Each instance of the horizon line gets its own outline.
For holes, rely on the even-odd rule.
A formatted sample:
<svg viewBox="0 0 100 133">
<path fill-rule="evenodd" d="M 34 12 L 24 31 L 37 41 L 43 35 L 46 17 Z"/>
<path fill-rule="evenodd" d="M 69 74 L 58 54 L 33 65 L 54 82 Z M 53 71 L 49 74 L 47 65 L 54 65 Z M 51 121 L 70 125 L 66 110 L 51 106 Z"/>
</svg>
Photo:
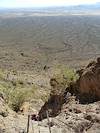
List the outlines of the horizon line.
<svg viewBox="0 0 100 133">
<path fill-rule="evenodd" d="M 41 6 L 10 6 L 12 7 L 8 6 L 0 6 L 0 8 L 5 9 L 16 9 L 29 8 L 46 8 L 59 7 L 71 7 L 82 6 L 93 5 L 100 4 L 100 2 L 97 2 L 93 3 L 80 4 L 74 5 L 76 4 L 68 5 L 55 5 Z"/>
</svg>

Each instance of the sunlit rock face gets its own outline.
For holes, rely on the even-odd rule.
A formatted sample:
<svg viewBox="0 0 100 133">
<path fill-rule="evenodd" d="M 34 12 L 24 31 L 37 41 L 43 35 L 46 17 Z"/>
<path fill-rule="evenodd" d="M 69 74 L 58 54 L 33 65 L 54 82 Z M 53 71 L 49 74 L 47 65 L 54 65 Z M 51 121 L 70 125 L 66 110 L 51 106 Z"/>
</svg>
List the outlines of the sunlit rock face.
<svg viewBox="0 0 100 133">
<path fill-rule="evenodd" d="M 83 95 L 88 95 L 86 96 L 92 100 L 100 99 L 100 58 L 97 58 L 97 60 L 95 63 L 94 61 L 90 63 L 89 64 L 83 71 L 83 73 L 81 75 L 79 83 L 79 90 L 82 96 Z"/>
</svg>

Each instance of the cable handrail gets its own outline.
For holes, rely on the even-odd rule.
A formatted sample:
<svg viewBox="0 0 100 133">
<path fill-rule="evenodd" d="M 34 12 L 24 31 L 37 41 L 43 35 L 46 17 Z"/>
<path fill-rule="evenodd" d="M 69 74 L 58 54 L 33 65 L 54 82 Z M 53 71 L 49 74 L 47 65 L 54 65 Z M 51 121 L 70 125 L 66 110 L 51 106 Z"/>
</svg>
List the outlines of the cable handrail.
<svg viewBox="0 0 100 133">
<path fill-rule="evenodd" d="M 28 120 L 27 120 L 27 128 L 25 128 L 25 132 L 22 133 L 28 133 L 31 132 L 29 131 L 30 130 L 30 124 L 31 124 L 31 130 L 32 130 L 32 133 L 35 133 L 35 129 L 34 129 L 34 122 L 33 121 L 36 121 L 36 120 L 33 120 L 31 117 L 33 116 L 31 114 L 30 115 L 28 115 Z M 72 127 L 68 124 L 62 120 L 57 118 L 53 118 L 53 120 L 57 120 L 57 121 L 53 121 L 56 125 L 58 125 L 59 127 L 64 128 L 65 130 L 67 130 L 65 129 L 65 125 L 67 127 L 67 129 L 70 127 L 71 129 Z M 48 110 L 46 110 L 47 120 L 48 120 L 48 131 L 49 131 L 49 133 L 52 133 L 51 126 L 50 125 L 51 125 L 50 123 L 51 123 L 52 120 L 50 121 L 50 119 L 49 119 L 49 113 L 48 113 Z M 38 133 L 41 133 L 41 130 L 40 130 L 41 129 L 39 124 L 39 118 L 37 117 L 37 122 L 38 122 L 37 124 Z M 57 121 L 59 121 L 57 122 Z M 62 124 L 64 124 L 62 125 Z M 59 123 L 58 123 L 59 122 Z"/>
</svg>

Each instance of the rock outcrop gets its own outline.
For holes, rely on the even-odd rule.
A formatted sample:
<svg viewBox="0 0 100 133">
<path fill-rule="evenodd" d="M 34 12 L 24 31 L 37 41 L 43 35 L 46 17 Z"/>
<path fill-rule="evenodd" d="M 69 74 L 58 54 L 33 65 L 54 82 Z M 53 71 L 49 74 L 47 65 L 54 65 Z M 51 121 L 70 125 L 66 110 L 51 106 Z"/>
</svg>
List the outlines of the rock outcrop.
<svg viewBox="0 0 100 133">
<path fill-rule="evenodd" d="M 66 89 L 64 88 L 65 86 L 59 82 L 54 78 L 53 78 L 50 80 L 51 90 L 50 98 L 48 100 L 41 109 L 39 113 L 39 116 L 42 116 L 43 119 L 46 118 L 46 110 L 50 111 L 49 112 L 49 115 L 53 117 L 57 116 L 59 114 L 64 103 L 66 103 L 66 101 L 68 98 L 67 94 L 68 94 L 69 91 L 73 96 L 74 94 L 77 100 L 77 97 L 81 104 L 82 103 L 90 103 L 95 102 L 99 100 L 100 100 L 100 58 L 97 58 L 97 61 L 93 61 L 88 64 L 85 68 L 78 71 L 78 72 L 80 76 L 79 80 L 75 83 L 75 82 L 70 84 Z"/>
<path fill-rule="evenodd" d="M 94 102 L 92 101 L 100 100 L 100 57 L 99 59 L 98 57 L 96 62 L 94 61 L 90 62 L 86 67 L 81 74 L 79 81 L 79 92 L 81 96 L 81 97 L 85 97 L 83 98 L 89 100 L 89 102 Z"/>
<path fill-rule="evenodd" d="M 34 132 L 38 133 L 39 131 L 45 133 L 49 133 L 49 129 L 48 124 L 51 126 L 51 132 L 54 133 L 100 133 L 100 102 L 95 100 L 100 100 L 100 84 L 99 86 L 100 78 L 100 58 L 98 58 L 96 62 L 91 62 L 86 68 L 81 70 L 82 71 L 78 71 L 80 76 L 80 77 L 77 83 L 69 84 L 71 85 L 67 88 L 62 84 L 59 82 L 54 78 L 50 80 L 51 90 L 50 96 L 47 102 L 43 103 L 36 100 L 31 101 L 31 108 L 29 108 L 29 104 L 27 102 L 23 104 L 23 105 L 20 110 L 21 112 L 17 113 L 11 110 L 7 105 L 4 99 L 3 94 L 1 94 L 0 99 L 0 133 L 21 133 L 25 131 L 26 131 L 27 121 L 28 115 L 29 113 L 33 115 L 36 114 L 36 116 L 38 111 L 40 108 L 39 115 L 39 119 L 42 121 L 35 121 L 30 119 L 30 126 L 29 133 L 33 132 L 33 128 L 34 128 Z M 46 112 L 48 109 L 50 123 L 48 123 L 47 116 Z M 85 104 L 81 104 L 82 101 L 86 103 L 88 102 L 92 102 L 94 103 Z M 75 99 L 78 97 L 79 101 Z M 95 102 L 92 101 L 97 101 Z"/>
<path fill-rule="evenodd" d="M 62 86 L 60 85 L 55 78 L 53 78 L 50 80 L 51 90 L 50 96 L 47 102 L 44 103 L 46 104 L 44 104 L 39 112 L 39 116 L 40 120 L 41 120 L 47 117 L 46 113 L 47 109 L 49 112 L 49 116 L 54 117 L 58 115 L 60 113 L 61 109 L 62 106 L 65 101 L 64 96 L 64 92 L 60 90 L 64 90 L 60 88 L 64 86 Z"/>
</svg>

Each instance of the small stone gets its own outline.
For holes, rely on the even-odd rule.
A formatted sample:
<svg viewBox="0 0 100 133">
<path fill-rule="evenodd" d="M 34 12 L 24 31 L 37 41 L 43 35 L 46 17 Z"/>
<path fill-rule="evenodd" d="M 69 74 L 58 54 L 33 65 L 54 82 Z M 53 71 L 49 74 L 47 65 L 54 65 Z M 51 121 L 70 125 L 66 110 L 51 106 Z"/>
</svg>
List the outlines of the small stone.
<svg viewBox="0 0 100 133">
<path fill-rule="evenodd" d="M 92 116 L 90 115 L 86 115 L 83 117 L 87 120 L 91 121 L 92 120 Z"/>
<path fill-rule="evenodd" d="M 0 114 L 1 116 L 6 117 L 8 116 L 8 112 L 6 111 L 1 111 Z"/>
<path fill-rule="evenodd" d="M 69 109 L 69 112 L 72 112 L 72 109 Z"/>
<path fill-rule="evenodd" d="M 77 109 L 74 109 L 74 112 L 77 114 L 82 113 L 81 110 Z"/>
</svg>

